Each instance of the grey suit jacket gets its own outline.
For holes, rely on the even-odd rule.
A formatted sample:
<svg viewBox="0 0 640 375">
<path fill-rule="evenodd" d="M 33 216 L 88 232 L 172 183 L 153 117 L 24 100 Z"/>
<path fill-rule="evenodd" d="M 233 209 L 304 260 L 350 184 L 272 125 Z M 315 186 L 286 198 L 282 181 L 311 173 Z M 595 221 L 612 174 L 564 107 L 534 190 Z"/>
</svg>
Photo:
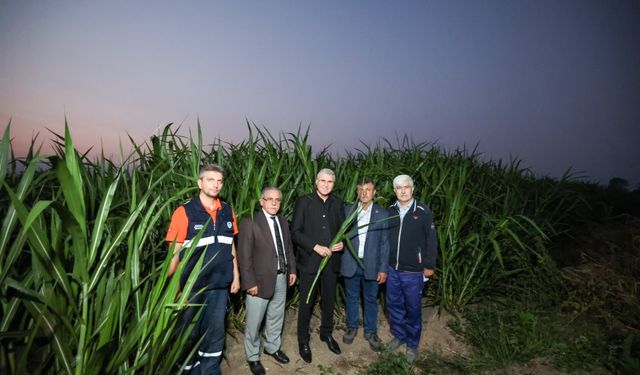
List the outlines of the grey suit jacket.
<svg viewBox="0 0 640 375">
<path fill-rule="evenodd" d="M 277 253 L 268 222 L 262 210 L 254 213 L 253 218 L 249 217 L 243 218 L 240 224 L 238 238 L 238 247 L 237 252 L 241 283 L 241 289 L 246 290 L 258 285 L 258 297 L 269 299 L 274 295 L 278 264 Z M 277 215 L 280 228 L 282 233 L 284 250 L 287 263 L 287 274 L 296 274 L 296 261 L 294 256 L 290 233 L 287 222 L 281 215 Z"/>
<path fill-rule="evenodd" d="M 378 272 L 387 272 L 389 254 L 388 225 L 388 211 L 376 204 L 372 204 L 371 211 L 370 224 L 367 229 L 364 251 L 363 266 L 364 264 L 364 278 L 368 280 L 376 280 Z M 359 265 L 349 250 L 345 249 L 342 259 L 341 270 L 341 274 L 346 277 L 352 277 Z M 357 230 L 357 220 L 352 227 L 349 237 L 354 251 L 357 255 L 359 244 L 359 238 Z M 346 207 L 346 215 L 348 216 L 354 208 L 354 204 Z"/>
</svg>

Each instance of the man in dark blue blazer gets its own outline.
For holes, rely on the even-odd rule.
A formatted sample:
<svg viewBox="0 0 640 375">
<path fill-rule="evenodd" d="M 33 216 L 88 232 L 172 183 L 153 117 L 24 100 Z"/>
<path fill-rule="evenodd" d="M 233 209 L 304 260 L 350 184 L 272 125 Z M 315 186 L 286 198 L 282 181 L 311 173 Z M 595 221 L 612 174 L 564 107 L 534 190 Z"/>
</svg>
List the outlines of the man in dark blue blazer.
<svg viewBox="0 0 640 375">
<path fill-rule="evenodd" d="M 358 210 L 358 221 L 354 223 L 350 238 L 353 252 L 359 259 L 359 263 L 350 251 L 344 252 L 341 267 L 341 273 L 344 279 L 346 298 L 346 321 L 347 329 L 342 341 L 350 345 L 357 334 L 359 323 L 359 304 L 361 290 L 364 297 L 364 336 L 373 351 L 381 351 L 384 346 L 377 335 L 377 318 L 378 306 L 377 299 L 378 285 L 384 283 L 387 278 L 389 251 L 388 228 L 387 220 L 389 212 L 373 202 L 376 191 L 373 180 L 364 177 L 357 186 L 358 198 L 358 203 L 347 207 L 346 212 L 347 217 L 354 210 Z"/>
</svg>

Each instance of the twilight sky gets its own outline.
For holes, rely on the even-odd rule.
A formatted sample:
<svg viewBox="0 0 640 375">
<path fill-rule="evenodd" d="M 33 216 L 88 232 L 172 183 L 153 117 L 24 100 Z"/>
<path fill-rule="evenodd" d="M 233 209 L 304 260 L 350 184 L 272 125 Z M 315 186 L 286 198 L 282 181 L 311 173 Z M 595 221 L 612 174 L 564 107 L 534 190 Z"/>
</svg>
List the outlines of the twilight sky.
<svg viewBox="0 0 640 375">
<path fill-rule="evenodd" d="M 476 145 L 487 159 L 518 157 L 538 175 L 560 176 L 569 167 L 591 180 L 606 184 L 611 177 L 626 177 L 635 188 L 640 180 L 640 0 L 611 0 L 357 1 L 36 1 L 0 0 L 0 130 L 12 119 L 13 147 L 22 151 L 38 131 L 45 144 L 51 136 L 45 128 L 61 132 L 67 116 L 76 144 L 82 149 L 102 144 L 107 153 L 117 153 L 119 140 L 127 143 L 127 133 L 141 143 L 168 122 L 183 123 L 183 129 L 195 129 L 199 117 L 207 142 L 217 137 L 236 142 L 247 137 L 246 120 L 265 126 L 275 134 L 311 125 L 310 140 L 318 150 L 331 143 L 335 153 L 358 145 L 407 134 L 418 142 L 437 142 L 446 149 Z"/>
</svg>

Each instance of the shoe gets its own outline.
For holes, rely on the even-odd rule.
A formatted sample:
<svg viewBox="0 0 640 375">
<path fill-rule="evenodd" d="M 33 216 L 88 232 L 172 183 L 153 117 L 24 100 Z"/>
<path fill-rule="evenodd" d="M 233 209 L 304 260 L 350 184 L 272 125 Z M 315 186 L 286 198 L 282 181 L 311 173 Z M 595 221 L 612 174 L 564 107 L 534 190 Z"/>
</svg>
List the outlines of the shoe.
<svg viewBox="0 0 640 375">
<path fill-rule="evenodd" d="M 249 366 L 250 370 L 253 375 L 265 375 L 266 373 L 265 369 L 259 360 L 257 361 L 248 361 Z"/>
<path fill-rule="evenodd" d="M 394 351 L 404 344 L 403 342 L 398 339 L 394 337 L 386 346 L 386 351 L 390 352 Z"/>
<path fill-rule="evenodd" d="M 414 363 L 418 356 L 419 355 L 418 350 L 417 348 L 411 348 L 407 347 L 406 354 L 406 359 L 409 364 L 410 364 Z"/>
<path fill-rule="evenodd" d="M 382 350 L 384 346 L 382 342 L 376 333 L 364 333 L 364 338 L 368 341 L 370 348 L 374 351 L 378 352 L 382 351 Z"/>
<path fill-rule="evenodd" d="M 343 342 L 347 344 L 351 344 L 354 340 L 354 339 L 357 334 L 357 328 L 353 328 L 349 327 L 343 337 Z"/>
<path fill-rule="evenodd" d="M 321 341 L 322 341 L 326 342 L 329 349 L 331 351 L 336 354 L 341 354 L 341 350 L 338 344 L 333 338 L 330 334 L 326 336 L 320 336 Z"/>
<path fill-rule="evenodd" d="M 268 353 L 265 348 L 263 352 L 263 353 L 272 357 L 278 362 L 283 364 L 287 364 L 290 361 L 288 357 L 285 353 L 280 350 L 275 351 L 277 352 L 272 353 Z"/>
<path fill-rule="evenodd" d="M 310 347 L 308 343 L 299 343 L 299 353 L 301 357 L 305 362 L 310 363 L 312 362 L 312 353 Z"/>
</svg>

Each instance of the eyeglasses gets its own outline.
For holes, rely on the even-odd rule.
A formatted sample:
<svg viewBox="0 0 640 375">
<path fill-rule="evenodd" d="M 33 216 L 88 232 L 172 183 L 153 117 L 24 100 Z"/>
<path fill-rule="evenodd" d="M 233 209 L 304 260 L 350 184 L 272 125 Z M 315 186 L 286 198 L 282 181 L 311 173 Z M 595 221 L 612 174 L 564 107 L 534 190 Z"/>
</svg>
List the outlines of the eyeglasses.
<svg viewBox="0 0 640 375">
<path fill-rule="evenodd" d="M 282 199 L 280 198 L 266 197 L 268 198 L 262 198 L 262 200 L 263 200 L 270 203 L 274 202 L 277 203 L 281 203 Z"/>
</svg>

